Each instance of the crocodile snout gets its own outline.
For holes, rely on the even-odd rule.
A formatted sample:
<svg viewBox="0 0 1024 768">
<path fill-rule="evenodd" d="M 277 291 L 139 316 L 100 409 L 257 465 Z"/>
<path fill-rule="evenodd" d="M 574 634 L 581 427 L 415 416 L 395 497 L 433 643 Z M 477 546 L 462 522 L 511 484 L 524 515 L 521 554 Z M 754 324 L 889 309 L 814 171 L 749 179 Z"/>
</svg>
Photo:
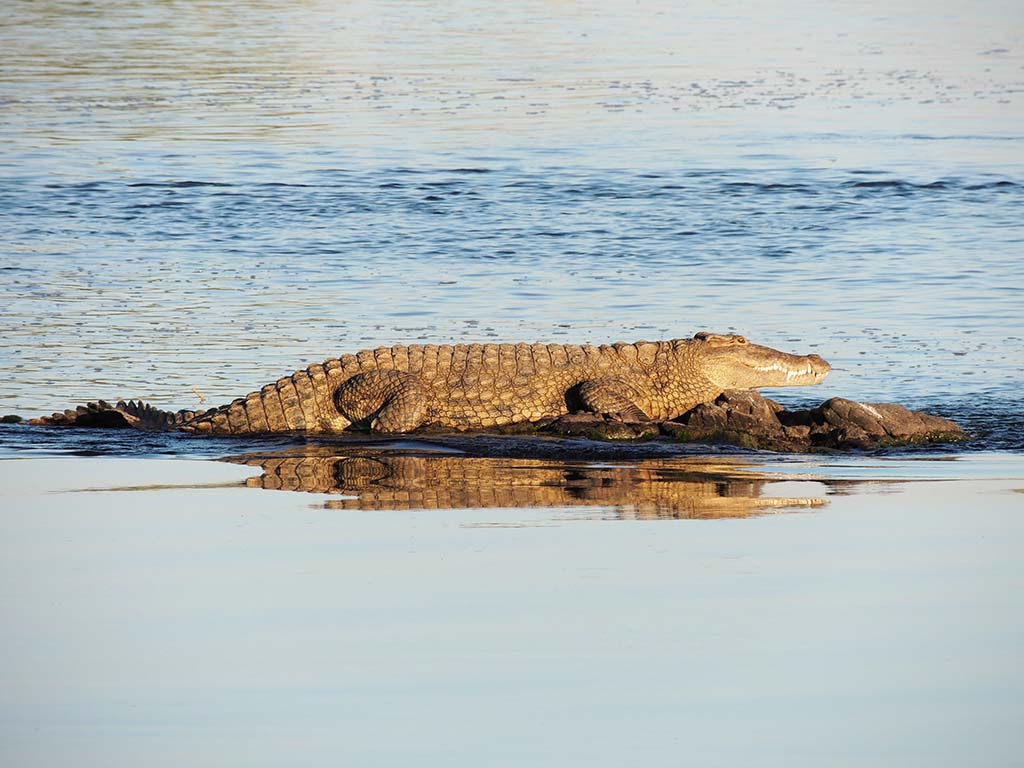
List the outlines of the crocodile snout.
<svg viewBox="0 0 1024 768">
<path fill-rule="evenodd" d="M 811 353 L 807 356 L 816 372 L 826 373 L 831 370 L 831 365 L 820 356 L 821 355 Z"/>
</svg>

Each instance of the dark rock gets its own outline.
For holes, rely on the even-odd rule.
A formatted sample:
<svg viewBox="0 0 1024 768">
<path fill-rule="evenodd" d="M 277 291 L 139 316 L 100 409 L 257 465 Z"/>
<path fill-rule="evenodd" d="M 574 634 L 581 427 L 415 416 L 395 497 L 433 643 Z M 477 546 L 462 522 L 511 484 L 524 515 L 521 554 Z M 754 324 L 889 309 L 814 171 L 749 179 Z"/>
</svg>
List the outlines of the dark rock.
<svg viewBox="0 0 1024 768">
<path fill-rule="evenodd" d="M 697 406 L 681 417 L 681 421 L 695 431 L 712 431 L 725 429 L 728 422 L 728 413 L 724 408 L 714 403 L 706 403 Z"/>
<path fill-rule="evenodd" d="M 696 430 L 725 430 L 730 431 L 782 433 L 782 425 L 776 415 L 784 409 L 779 403 L 763 397 L 752 391 L 730 391 L 722 394 L 712 403 L 699 405 L 683 416 L 681 421 Z"/>
<path fill-rule="evenodd" d="M 807 427 L 809 431 L 815 424 L 812 410 L 805 410 L 791 411 L 783 410 L 776 414 L 780 422 L 786 429 L 800 427 Z"/>
<path fill-rule="evenodd" d="M 866 444 L 877 446 L 941 442 L 953 442 L 967 438 L 962 429 L 953 421 L 921 412 L 911 411 L 902 406 L 886 403 L 861 403 L 841 398 L 831 398 L 816 409 L 824 423 L 822 430 L 831 428 L 835 434 L 836 447 L 852 447 L 859 448 Z"/>
<path fill-rule="evenodd" d="M 0 417 L 0 423 L 7 424 L 17 424 L 23 421 L 22 417 L 15 414 L 8 414 Z"/>
<path fill-rule="evenodd" d="M 786 437 L 792 440 L 799 441 L 810 441 L 810 425 L 795 424 L 790 426 L 784 426 L 783 431 Z"/>
<path fill-rule="evenodd" d="M 687 425 L 679 422 L 670 421 L 658 423 L 659 430 L 662 435 L 669 437 L 681 442 L 692 442 L 696 440 L 694 429 Z"/>
<path fill-rule="evenodd" d="M 901 445 L 957 441 L 967 437 L 960 427 L 950 420 L 910 410 L 898 405 L 881 403 L 861 403 L 841 398 L 833 398 L 814 409 L 787 411 L 779 404 L 752 391 L 726 392 L 713 402 L 699 405 L 675 421 L 660 424 L 662 434 L 684 442 L 726 443 L 745 447 L 781 451 L 836 450 L 866 450 Z"/>
<path fill-rule="evenodd" d="M 727 425 L 729 430 L 755 434 L 762 433 L 781 433 L 782 427 L 773 414 L 771 421 L 759 419 L 758 416 L 738 411 L 727 410 Z"/>
<path fill-rule="evenodd" d="M 777 402 L 764 397 L 752 390 L 734 390 L 724 392 L 714 402 L 732 413 L 742 413 L 753 416 L 767 423 L 777 420 L 777 415 L 784 410 L 783 406 Z"/>
<path fill-rule="evenodd" d="M 683 441 L 697 441 L 730 444 L 753 448 L 768 448 L 776 450 L 800 450 L 790 445 L 797 437 L 787 434 L 777 415 L 784 410 L 781 405 L 752 391 L 731 391 L 721 394 L 714 402 L 699 405 L 680 418 L 679 423 L 683 426 L 667 427 L 662 424 L 662 432 Z"/>
</svg>

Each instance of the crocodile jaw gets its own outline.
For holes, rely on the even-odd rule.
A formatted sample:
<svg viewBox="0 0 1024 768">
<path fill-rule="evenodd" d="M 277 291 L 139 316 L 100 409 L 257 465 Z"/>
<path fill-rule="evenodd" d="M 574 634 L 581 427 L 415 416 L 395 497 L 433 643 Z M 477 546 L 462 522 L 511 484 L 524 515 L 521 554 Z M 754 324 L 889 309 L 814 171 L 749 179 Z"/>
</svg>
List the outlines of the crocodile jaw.
<svg viewBox="0 0 1024 768">
<path fill-rule="evenodd" d="M 765 365 L 748 365 L 749 376 L 766 383 L 758 383 L 750 386 L 759 387 L 767 387 L 813 385 L 823 381 L 831 369 L 830 365 L 816 354 L 805 356 L 788 356 L 791 360 L 783 361 L 774 361 Z"/>
<path fill-rule="evenodd" d="M 817 354 L 794 355 L 767 347 L 751 344 L 742 336 L 701 333 L 694 338 L 705 377 L 723 389 L 752 389 L 767 387 L 814 385 L 822 382 L 831 369 L 830 365 Z"/>
</svg>

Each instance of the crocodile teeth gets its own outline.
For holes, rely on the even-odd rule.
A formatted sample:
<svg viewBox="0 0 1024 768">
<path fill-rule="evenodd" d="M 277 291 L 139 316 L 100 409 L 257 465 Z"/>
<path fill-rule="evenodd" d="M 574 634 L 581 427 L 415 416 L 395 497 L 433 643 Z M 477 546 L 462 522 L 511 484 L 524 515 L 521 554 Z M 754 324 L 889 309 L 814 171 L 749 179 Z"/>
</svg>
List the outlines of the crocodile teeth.
<svg viewBox="0 0 1024 768">
<path fill-rule="evenodd" d="M 757 371 L 783 371 L 786 375 L 787 381 L 797 376 L 804 376 L 809 375 L 813 372 L 809 363 L 800 369 L 794 369 L 778 363 L 773 363 L 767 366 L 754 366 Z"/>
<path fill-rule="evenodd" d="M 796 376 L 803 376 L 811 374 L 811 369 L 809 364 L 802 369 L 798 370 L 787 370 L 786 375 L 787 381 L 791 379 Z"/>
</svg>

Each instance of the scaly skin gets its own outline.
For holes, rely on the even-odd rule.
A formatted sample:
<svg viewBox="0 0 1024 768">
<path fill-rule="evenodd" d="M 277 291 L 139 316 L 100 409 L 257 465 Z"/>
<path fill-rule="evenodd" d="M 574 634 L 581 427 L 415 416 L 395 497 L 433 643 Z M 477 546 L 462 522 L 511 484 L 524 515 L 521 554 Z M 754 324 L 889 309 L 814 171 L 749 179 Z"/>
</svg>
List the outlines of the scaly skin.
<svg viewBox="0 0 1024 768">
<path fill-rule="evenodd" d="M 629 420 L 670 420 L 730 389 L 819 384 L 831 367 L 817 355 L 796 356 L 748 343 L 742 336 L 699 333 L 692 339 L 593 346 L 528 344 L 506 345 L 422 345 L 383 347 L 329 360 L 283 378 L 226 405 L 201 413 L 190 411 L 166 412 L 135 401 L 111 406 L 102 401 L 31 422 L 36 424 L 90 426 L 127 426 L 198 433 L 236 435 L 291 432 L 322 434 L 338 433 L 353 425 L 384 433 L 401 433 L 428 424 L 463 430 L 553 419 L 577 409 Z"/>
</svg>

